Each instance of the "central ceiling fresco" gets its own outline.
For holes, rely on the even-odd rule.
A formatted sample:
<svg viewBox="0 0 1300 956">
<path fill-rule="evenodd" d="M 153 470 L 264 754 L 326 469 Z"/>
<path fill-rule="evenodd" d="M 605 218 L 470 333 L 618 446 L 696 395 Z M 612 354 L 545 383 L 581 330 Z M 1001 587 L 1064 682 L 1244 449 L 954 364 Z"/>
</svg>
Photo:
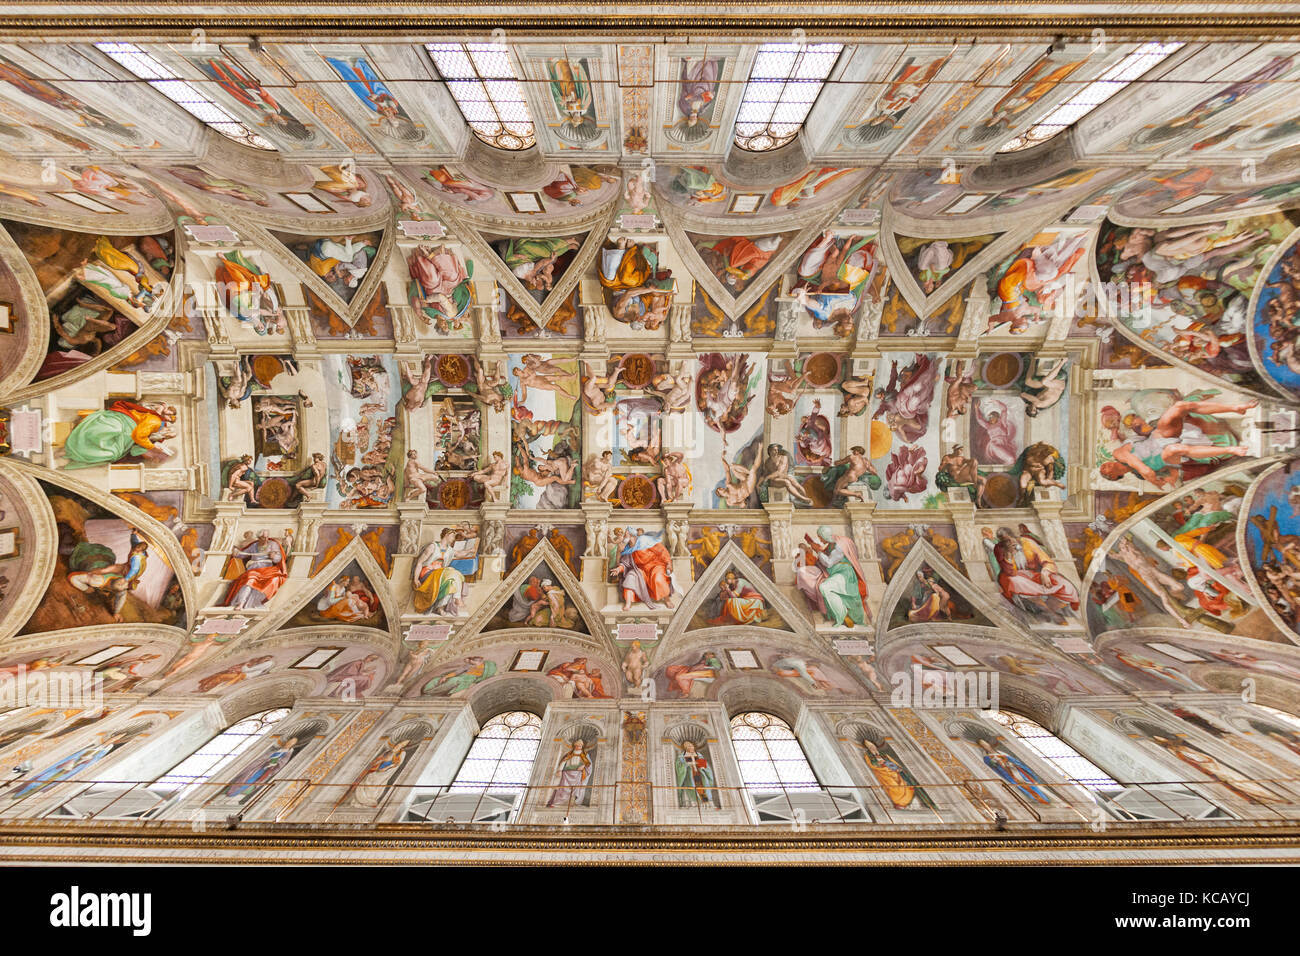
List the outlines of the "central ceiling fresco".
<svg viewBox="0 0 1300 956">
<path fill-rule="evenodd" d="M 272 674 L 302 677 L 302 693 L 448 697 L 526 676 L 560 698 L 711 698 L 752 670 L 803 698 L 860 698 L 888 690 L 888 673 L 926 656 L 940 628 L 978 662 L 1055 693 L 1204 687 L 1192 660 L 1234 669 L 1293 667 L 1300 635 L 1300 481 L 1291 474 L 1300 390 L 1300 123 L 1290 115 L 1300 44 L 1235 42 L 860 42 L 839 49 L 801 130 L 782 146 L 779 104 L 770 123 L 743 106 L 761 45 L 746 41 L 517 40 L 500 48 L 522 94 L 528 130 L 455 100 L 451 61 L 414 42 L 196 40 L 191 43 L 11 43 L 0 47 L 0 651 L 4 664 L 72 666 L 113 645 L 117 692 L 205 695 Z M 166 97 L 179 81 L 203 100 L 207 126 Z M 1152 639 L 1196 648 L 1154 661 Z"/>
</svg>

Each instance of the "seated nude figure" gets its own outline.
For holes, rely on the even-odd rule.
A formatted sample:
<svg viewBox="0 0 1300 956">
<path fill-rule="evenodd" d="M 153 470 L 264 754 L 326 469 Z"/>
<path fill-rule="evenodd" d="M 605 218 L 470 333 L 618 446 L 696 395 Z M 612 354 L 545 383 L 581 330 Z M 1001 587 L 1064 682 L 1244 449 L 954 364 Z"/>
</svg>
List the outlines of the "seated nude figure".
<svg viewBox="0 0 1300 956">
<path fill-rule="evenodd" d="M 849 486 L 857 482 L 868 473 L 877 474 L 876 470 L 866 455 L 865 447 L 860 446 L 853 446 L 846 457 L 837 461 L 836 465 L 848 463 L 849 467 L 839 478 L 832 491 L 832 500 L 839 497 L 865 499 L 861 492 L 849 490 Z"/>
<path fill-rule="evenodd" d="M 405 501 L 416 501 L 425 500 L 429 489 L 425 479 L 432 479 L 438 477 L 435 473 L 421 464 L 418 460 L 418 453 L 415 449 L 407 452 L 407 460 L 404 471 L 405 493 Z"/>
<path fill-rule="evenodd" d="M 662 461 L 663 475 L 656 480 L 656 485 L 663 501 L 672 503 L 676 501 L 686 494 L 691 484 L 691 474 L 685 463 L 684 454 L 680 452 L 670 452 L 664 456 Z"/>
<path fill-rule="evenodd" d="M 769 489 L 773 486 L 783 488 L 795 499 L 810 505 L 813 501 L 804 491 L 790 471 L 791 456 L 781 445 L 773 443 L 768 446 L 768 453 L 760 471 L 760 482 L 766 485 Z"/>
<path fill-rule="evenodd" d="M 963 455 L 963 445 L 954 445 L 950 452 L 946 453 L 940 458 L 938 471 L 946 471 L 953 481 L 958 484 L 974 486 L 977 496 L 982 492 L 985 480 L 978 470 L 978 463 L 974 457 Z"/>
<path fill-rule="evenodd" d="M 470 475 L 470 479 L 483 487 L 489 501 L 500 501 L 502 492 L 509 486 L 509 466 L 501 451 L 493 451 L 492 456 L 492 461 L 484 468 Z"/>
<path fill-rule="evenodd" d="M 228 500 L 236 500 L 241 497 L 245 497 L 248 504 L 255 504 L 256 485 L 245 477 L 253 468 L 253 457 L 245 454 L 230 472 L 225 491 Z"/>
<path fill-rule="evenodd" d="M 295 490 L 306 499 L 308 492 L 323 487 L 327 470 L 327 463 L 323 453 L 317 452 L 312 454 L 312 459 L 309 466 L 310 470 L 309 474 L 294 484 Z"/>
<path fill-rule="evenodd" d="M 598 456 L 594 454 L 590 455 L 584 465 L 584 483 L 587 489 L 587 495 L 601 501 L 608 501 L 618 487 L 618 478 L 613 472 L 612 451 L 606 449 Z"/>
</svg>

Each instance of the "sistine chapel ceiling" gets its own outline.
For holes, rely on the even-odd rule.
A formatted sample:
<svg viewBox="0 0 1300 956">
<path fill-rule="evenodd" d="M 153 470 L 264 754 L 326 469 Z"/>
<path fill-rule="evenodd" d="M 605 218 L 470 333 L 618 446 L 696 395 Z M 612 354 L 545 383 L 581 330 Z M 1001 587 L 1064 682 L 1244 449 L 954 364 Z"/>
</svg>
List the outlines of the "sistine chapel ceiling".
<svg viewBox="0 0 1300 956">
<path fill-rule="evenodd" d="M 1225 39 L 886 37 L 844 43 L 794 140 L 747 125 L 742 106 L 763 40 L 720 36 L 494 38 L 532 121 L 501 124 L 492 143 L 471 129 L 425 43 L 461 44 L 465 37 L 258 39 L 197 33 L 187 38 L 0 43 L 0 658 L 72 663 L 107 645 L 132 648 L 125 689 L 193 695 L 294 667 L 320 647 L 339 653 L 303 692 L 333 694 L 329 668 L 353 662 L 361 693 L 436 697 L 588 660 L 579 696 L 680 695 L 682 664 L 736 643 L 758 649 L 748 659 L 802 696 L 865 697 L 938 626 L 963 634 L 990 667 L 1010 667 L 1004 643 L 1045 656 L 1095 693 L 1168 684 L 1168 675 L 1130 646 L 1175 635 L 1227 669 L 1294 659 L 1300 636 L 1300 485 L 1291 473 L 1300 393 L 1300 121 L 1293 117 L 1300 43 Z M 178 81 L 202 98 L 201 122 L 162 92 Z"/>
</svg>

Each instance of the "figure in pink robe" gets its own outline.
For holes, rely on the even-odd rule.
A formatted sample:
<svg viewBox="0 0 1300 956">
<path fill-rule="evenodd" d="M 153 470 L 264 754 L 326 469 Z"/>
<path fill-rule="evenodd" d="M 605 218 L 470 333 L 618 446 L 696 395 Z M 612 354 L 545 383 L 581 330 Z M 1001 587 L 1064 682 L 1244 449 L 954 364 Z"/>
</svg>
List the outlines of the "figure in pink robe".
<svg viewBox="0 0 1300 956">
<path fill-rule="evenodd" d="M 995 399 L 987 399 L 976 405 L 975 412 L 977 422 L 974 444 L 977 460 L 985 464 L 1014 464 L 1018 456 L 1016 424 L 1008 418 L 1007 405 Z"/>
</svg>

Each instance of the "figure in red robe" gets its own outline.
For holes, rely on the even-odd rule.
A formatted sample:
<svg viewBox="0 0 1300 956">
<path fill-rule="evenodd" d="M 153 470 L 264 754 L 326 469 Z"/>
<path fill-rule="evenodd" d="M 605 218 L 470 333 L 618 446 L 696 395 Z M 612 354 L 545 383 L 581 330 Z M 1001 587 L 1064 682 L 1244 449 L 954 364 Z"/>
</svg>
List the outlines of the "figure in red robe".
<svg viewBox="0 0 1300 956">
<path fill-rule="evenodd" d="M 657 610 L 659 601 L 674 608 L 673 595 L 678 588 L 672 567 L 671 556 L 662 542 L 663 534 L 647 534 L 643 529 L 629 530 L 623 538 L 623 546 L 616 565 L 610 572 L 619 582 L 624 603 L 623 610 L 630 610 L 633 600 L 643 603 L 651 610 Z"/>
</svg>

